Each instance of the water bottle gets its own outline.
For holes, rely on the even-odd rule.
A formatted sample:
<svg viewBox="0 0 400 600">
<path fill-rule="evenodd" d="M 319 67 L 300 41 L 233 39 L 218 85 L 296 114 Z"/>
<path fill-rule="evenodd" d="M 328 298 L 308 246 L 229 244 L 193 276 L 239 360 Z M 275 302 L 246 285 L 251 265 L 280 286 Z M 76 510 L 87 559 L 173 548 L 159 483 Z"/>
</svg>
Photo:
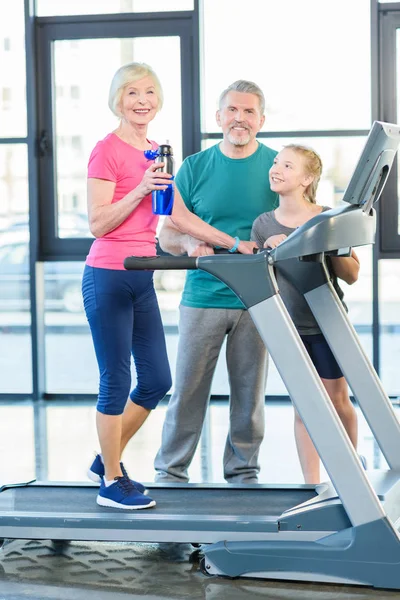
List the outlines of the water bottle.
<svg viewBox="0 0 400 600">
<path fill-rule="evenodd" d="M 166 190 L 152 190 L 152 205 L 153 213 L 159 215 L 171 215 L 173 206 L 174 194 L 173 184 L 169 183 Z M 158 150 L 148 150 L 144 151 L 145 157 L 150 160 L 155 159 L 155 163 L 164 163 L 164 166 L 159 169 L 160 172 L 165 172 L 174 175 L 174 163 L 172 147 L 167 143 L 159 146 Z"/>
</svg>

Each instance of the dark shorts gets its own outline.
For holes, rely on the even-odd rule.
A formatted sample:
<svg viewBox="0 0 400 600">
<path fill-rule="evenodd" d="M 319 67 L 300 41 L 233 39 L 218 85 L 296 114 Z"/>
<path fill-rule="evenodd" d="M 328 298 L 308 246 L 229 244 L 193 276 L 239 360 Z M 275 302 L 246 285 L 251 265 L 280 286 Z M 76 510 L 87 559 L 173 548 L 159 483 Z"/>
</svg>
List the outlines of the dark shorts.
<svg viewBox="0 0 400 600">
<path fill-rule="evenodd" d="M 313 363 L 320 377 L 326 379 L 338 379 L 344 376 L 330 348 L 323 335 L 324 334 L 317 334 L 315 335 L 302 335 L 300 336 Z"/>
</svg>

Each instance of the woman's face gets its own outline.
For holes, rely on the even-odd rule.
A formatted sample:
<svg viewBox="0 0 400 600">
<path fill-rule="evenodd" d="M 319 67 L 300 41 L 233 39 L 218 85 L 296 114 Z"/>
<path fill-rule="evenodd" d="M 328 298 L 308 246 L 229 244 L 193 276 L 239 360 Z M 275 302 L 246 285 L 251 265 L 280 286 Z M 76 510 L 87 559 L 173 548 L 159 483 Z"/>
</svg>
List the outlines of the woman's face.
<svg viewBox="0 0 400 600">
<path fill-rule="evenodd" d="M 124 86 L 119 106 L 122 117 L 125 121 L 133 125 L 146 126 L 156 115 L 159 102 L 153 80 L 150 75 Z"/>
</svg>

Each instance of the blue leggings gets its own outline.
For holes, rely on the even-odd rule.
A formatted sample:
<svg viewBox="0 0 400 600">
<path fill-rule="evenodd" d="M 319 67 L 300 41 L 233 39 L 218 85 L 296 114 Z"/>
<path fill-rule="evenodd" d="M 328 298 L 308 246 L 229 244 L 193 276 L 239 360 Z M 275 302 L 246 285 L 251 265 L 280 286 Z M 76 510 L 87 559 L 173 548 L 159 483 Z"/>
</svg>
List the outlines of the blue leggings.
<svg viewBox="0 0 400 600">
<path fill-rule="evenodd" d="M 123 413 L 129 395 L 131 384 L 131 354 L 133 355 L 137 376 L 137 385 L 130 395 L 131 401 L 147 409 L 154 409 L 169 390 L 172 385 L 162 322 L 153 284 L 153 273 L 145 271 L 130 271 L 95 268 L 86 265 L 83 276 L 82 289 L 85 311 L 90 326 L 100 374 L 99 392 L 97 410 L 102 413 L 110 415 L 119 415 Z"/>
</svg>

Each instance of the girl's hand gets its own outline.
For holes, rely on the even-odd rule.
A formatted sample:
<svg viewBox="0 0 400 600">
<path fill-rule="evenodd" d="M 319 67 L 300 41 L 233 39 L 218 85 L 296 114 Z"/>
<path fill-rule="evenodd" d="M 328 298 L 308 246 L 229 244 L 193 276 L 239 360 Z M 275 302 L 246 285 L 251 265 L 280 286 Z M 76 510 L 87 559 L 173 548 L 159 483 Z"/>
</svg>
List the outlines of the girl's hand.
<svg viewBox="0 0 400 600">
<path fill-rule="evenodd" d="M 238 252 L 244 254 L 254 254 L 253 250 L 255 247 L 258 251 L 258 247 L 256 243 L 252 241 L 240 241 L 238 248 Z"/>
<path fill-rule="evenodd" d="M 159 168 L 164 166 L 164 163 L 153 163 L 145 172 L 143 176 L 142 180 L 136 189 L 137 191 L 143 198 L 149 194 L 154 190 L 163 190 L 167 189 L 167 184 L 171 183 L 172 175 L 162 172 L 157 171 Z"/>
<path fill-rule="evenodd" d="M 265 248 L 269 247 L 270 248 L 274 248 L 276 247 L 288 237 L 284 234 L 277 234 L 279 235 L 270 236 L 265 242 L 263 247 Z"/>
</svg>

